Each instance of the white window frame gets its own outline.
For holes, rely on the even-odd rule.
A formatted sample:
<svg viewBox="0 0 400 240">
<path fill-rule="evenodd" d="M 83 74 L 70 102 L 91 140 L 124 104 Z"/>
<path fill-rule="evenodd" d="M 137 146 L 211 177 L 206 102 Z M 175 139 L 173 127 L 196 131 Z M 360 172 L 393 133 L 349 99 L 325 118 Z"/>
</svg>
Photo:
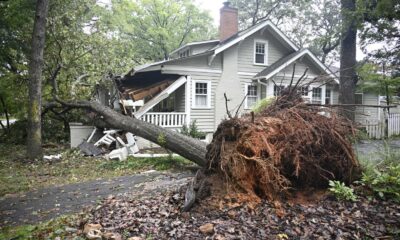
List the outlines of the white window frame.
<svg viewBox="0 0 400 240">
<path fill-rule="evenodd" d="M 311 90 L 311 103 L 319 104 L 324 105 L 325 101 L 325 96 L 324 96 L 325 94 L 323 93 L 325 89 L 320 86 L 316 87 L 312 87 Z M 320 96 L 318 100 L 314 100 L 316 99 L 314 96 L 314 89 L 320 89 Z"/>
<path fill-rule="evenodd" d="M 192 108 L 195 109 L 210 109 L 211 107 L 211 81 L 199 80 L 196 80 L 192 81 Z M 206 83 L 207 85 L 207 105 L 205 106 L 197 106 L 196 103 L 196 83 Z"/>
<path fill-rule="evenodd" d="M 325 99 L 324 103 L 325 105 L 328 104 L 332 104 L 333 100 L 332 98 L 333 96 L 333 89 L 331 88 L 325 88 Z M 329 98 L 329 103 L 326 103 L 326 99 Z M 329 95 L 328 97 L 327 92 L 329 89 Z"/>
<path fill-rule="evenodd" d="M 256 65 L 264 66 L 268 66 L 268 41 L 259 39 L 255 39 L 254 41 L 253 50 L 253 64 Z M 256 63 L 256 44 L 259 43 L 264 44 L 265 48 L 264 59 L 264 63 Z"/>
<path fill-rule="evenodd" d="M 247 96 L 248 91 L 248 87 L 251 86 L 256 86 L 257 88 L 257 96 L 256 94 L 257 101 L 259 100 L 260 96 L 260 86 L 256 84 L 246 83 L 245 82 L 245 86 L 244 93 L 246 97 L 245 100 L 244 109 L 246 109 L 247 110 L 252 108 L 254 106 L 248 106 L 248 94 Z"/>
</svg>

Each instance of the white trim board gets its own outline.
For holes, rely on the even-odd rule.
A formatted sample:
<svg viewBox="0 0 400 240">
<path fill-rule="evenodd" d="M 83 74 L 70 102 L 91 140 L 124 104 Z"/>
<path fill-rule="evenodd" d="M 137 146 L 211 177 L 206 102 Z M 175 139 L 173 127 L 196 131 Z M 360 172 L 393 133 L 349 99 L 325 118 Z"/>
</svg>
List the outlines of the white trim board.
<svg viewBox="0 0 400 240">
<path fill-rule="evenodd" d="M 249 76 L 254 76 L 258 73 L 244 72 L 239 72 L 236 74 L 240 75 Z"/>
</svg>

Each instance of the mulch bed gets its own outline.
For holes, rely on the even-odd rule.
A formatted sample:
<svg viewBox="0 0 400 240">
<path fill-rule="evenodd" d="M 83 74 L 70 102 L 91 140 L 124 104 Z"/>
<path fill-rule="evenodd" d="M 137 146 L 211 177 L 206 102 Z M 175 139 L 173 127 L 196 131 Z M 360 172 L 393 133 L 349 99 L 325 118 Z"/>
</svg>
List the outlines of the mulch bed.
<svg viewBox="0 0 400 240">
<path fill-rule="evenodd" d="M 189 212 L 181 212 L 184 195 L 183 191 L 173 191 L 166 193 L 159 193 L 149 198 L 137 199 L 120 198 L 110 197 L 97 207 L 91 210 L 85 221 L 81 222 L 81 228 L 87 223 L 100 223 L 103 228 L 103 232 L 121 233 L 122 236 L 129 237 L 135 236 L 144 239 L 151 237 L 151 239 L 400 239 L 400 206 L 394 202 L 386 201 L 369 200 L 360 196 L 356 202 L 340 202 L 325 194 L 317 202 L 304 204 L 273 202 L 263 201 L 255 207 L 251 207 L 244 205 L 235 206 L 231 204 L 212 209 L 204 204 L 198 204 Z"/>
</svg>

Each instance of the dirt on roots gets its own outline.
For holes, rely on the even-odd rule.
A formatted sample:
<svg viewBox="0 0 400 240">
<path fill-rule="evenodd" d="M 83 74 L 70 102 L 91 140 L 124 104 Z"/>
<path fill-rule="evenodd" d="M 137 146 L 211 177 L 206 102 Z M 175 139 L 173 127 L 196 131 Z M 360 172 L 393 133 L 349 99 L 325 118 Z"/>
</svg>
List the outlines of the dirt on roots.
<svg viewBox="0 0 400 240">
<path fill-rule="evenodd" d="M 327 187 L 329 180 L 338 180 L 350 184 L 360 175 L 360 165 L 354 154 L 350 138 L 355 132 L 351 122 L 337 115 L 334 111 L 307 105 L 297 91 L 286 89 L 276 101 L 257 114 L 252 113 L 238 118 L 232 118 L 222 122 L 214 135 L 212 143 L 208 147 L 207 157 L 209 161 L 208 170 L 222 176 L 224 182 L 234 186 L 243 193 L 264 199 L 273 200 L 288 197 L 291 190 L 312 189 L 323 189 Z"/>
</svg>

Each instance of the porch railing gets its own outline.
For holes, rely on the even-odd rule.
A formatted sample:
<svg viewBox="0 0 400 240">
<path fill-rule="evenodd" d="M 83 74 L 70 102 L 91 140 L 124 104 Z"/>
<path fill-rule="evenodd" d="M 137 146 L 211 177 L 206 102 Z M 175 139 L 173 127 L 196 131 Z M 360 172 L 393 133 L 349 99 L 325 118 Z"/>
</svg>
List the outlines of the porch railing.
<svg viewBox="0 0 400 240">
<path fill-rule="evenodd" d="M 186 122 L 186 116 L 187 116 L 185 112 L 147 112 L 147 113 L 143 115 L 140 119 L 143 121 L 156 125 L 163 127 L 182 127 Z"/>
</svg>

